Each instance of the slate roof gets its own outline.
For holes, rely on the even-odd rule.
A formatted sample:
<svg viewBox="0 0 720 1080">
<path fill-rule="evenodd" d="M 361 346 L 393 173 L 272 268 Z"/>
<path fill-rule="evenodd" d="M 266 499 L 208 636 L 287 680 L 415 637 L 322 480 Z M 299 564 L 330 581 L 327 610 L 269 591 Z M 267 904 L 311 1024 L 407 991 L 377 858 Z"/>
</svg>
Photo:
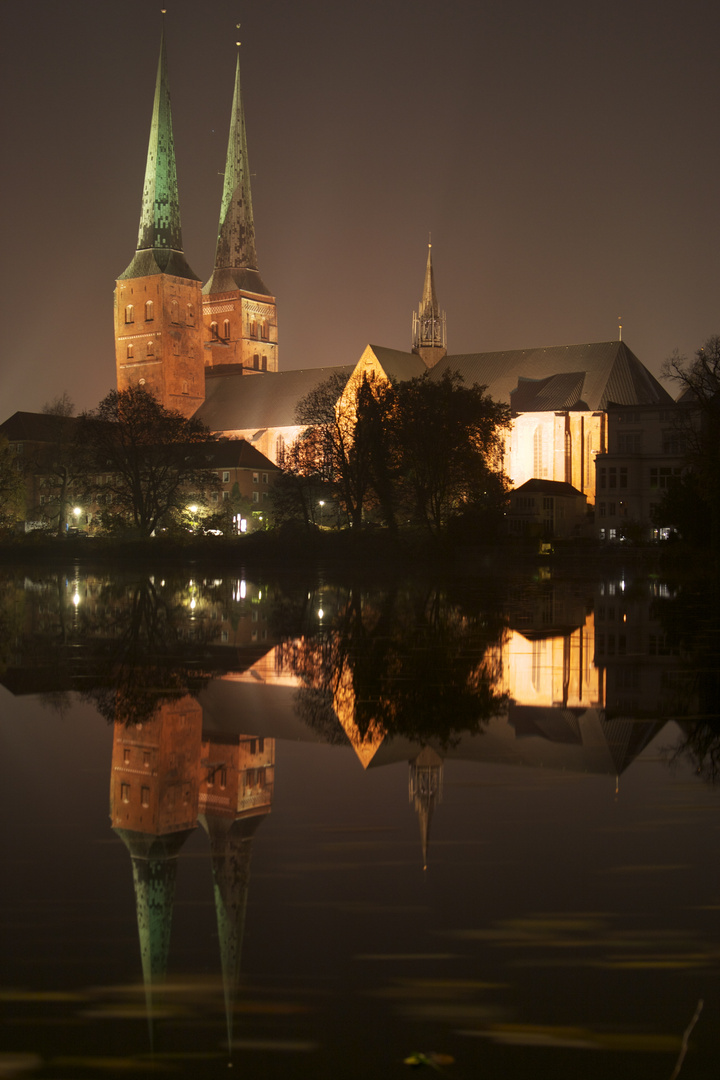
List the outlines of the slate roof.
<svg viewBox="0 0 720 1080">
<path fill-rule="evenodd" d="M 422 375 L 428 370 L 427 366 L 418 354 L 372 345 L 370 347 L 391 382 L 407 381 Z"/>
<path fill-rule="evenodd" d="M 79 418 L 61 416 L 50 414 L 18 411 L 0 425 L 0 433 L 11 442 L 25 442 L 54 443 L 62 440 L 69 441 L 72 437 Z"/>
<path fill-rule="evenodd" d="M 511 493 L 514 496 L 520 494 L 535 494 L 551 496 L 578 497 L 584 498 L 585 496 L 571 484 L 564 482 L 538 478 L 531 478 Z"/>
<path fill-rule="evenodd" d="M 459 371 L 466 385 L 480 384 L 487 387 L 487 392 L 496 400 L 511 404 L 518 411 L 562 410 L 576 408 L 594 411 L 604 410 L 610 402 L 627 405 L 673 402 L 671 396 L 628 348 L 624 341 L 605 342 L 508 351 L 447 356 L 431 369 L 430 378 L 440 379 L 444 371 Z M 527 385 L 531 380 L 542 384 L 534 388 Z M 516 402 L 530 402 L 517 409 Z"/>
<path fill-rule="evenodd" d="M 267 471 L 279 471 L 278 467 L 255 447 L 244 439 L 220 439 L 215 442 L 208 444 L 202 444 L 203 457 L 208 466 L 212 468 L 237 468 L 260 469 Z"/>
<path fill-rule="evenodd" d="M 244 374 L 238 373 L 213 375 L 212 368 L 206 372 L 206 399 L 194 415 L 212 431 L 255 430 L 270 428 L 292 427 L 296 424 L 295 411 L 297 402 L 328 377 L 341 374 L 348 380 L 354 370 L 354 364 L 342 367 L 303 369 L 291 371 Z"/>
</svg>

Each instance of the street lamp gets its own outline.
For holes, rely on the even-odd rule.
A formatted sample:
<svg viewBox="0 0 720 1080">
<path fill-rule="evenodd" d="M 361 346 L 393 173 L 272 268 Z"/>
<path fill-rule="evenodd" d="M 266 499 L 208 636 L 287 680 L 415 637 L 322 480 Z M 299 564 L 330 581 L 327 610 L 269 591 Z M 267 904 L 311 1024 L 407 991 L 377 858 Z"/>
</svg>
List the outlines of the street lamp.
<svg viewBox="0 0 720 1080">
<path fill-rule="evenodd" d="M 320 512 L 320 519 L 319 523 L 321 529 L 322 528 L 322 524 L 323 508 L 325 504 L 324 500 L 320 500 L 319 502 Z"/>
</svg>

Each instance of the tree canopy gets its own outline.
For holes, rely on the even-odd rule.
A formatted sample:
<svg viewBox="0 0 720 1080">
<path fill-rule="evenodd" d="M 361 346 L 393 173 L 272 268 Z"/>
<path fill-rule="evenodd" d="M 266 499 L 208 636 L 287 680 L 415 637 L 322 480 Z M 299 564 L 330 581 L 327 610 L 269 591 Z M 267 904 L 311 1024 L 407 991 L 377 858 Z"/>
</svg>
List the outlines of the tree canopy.
<svg viewBox="0 0 720 1080">
<path fill-rule="evenodd" d="M 95 495 L 102 506 L 101 517 L 105 530 L 126 531 L 142 537 L 150 536 L 157 527 L 167 522 L 191 500 L 202 499 L 216 478 L 208 469 L 203 447 L 214 440 L 207 428 L 199 421 L 163 407 L 151 393 L 139 386 L 120 391 L 112 390 L 92 412 L 84 413 L 78 420 L 77 440 L 83 457 L 88 495 Z"/>
<path fill-rule="evenodd" d="M 507 485 L 501 469 L 501 431 L 509 422 L 509 408 L 492 400 L 480 386 L 465 387 L 459 374 L 444 373 L 438 381 L 425 376 L 395 385 L 367 374 L 349 383 L 338 373 L 323 382 L 299 403 L 295 417 L 305 430 L 284 461 L 285 475 L 278 494 L 308 522 L 315 520 L 315 509 L 323 495 L 332 499 L 347 523 L 357 527 L 369 519 L 379 519 L 392 528 L 411 521 L 436 534 L 445 529 L 453 515 L 504 501 Z"/>
</svg>

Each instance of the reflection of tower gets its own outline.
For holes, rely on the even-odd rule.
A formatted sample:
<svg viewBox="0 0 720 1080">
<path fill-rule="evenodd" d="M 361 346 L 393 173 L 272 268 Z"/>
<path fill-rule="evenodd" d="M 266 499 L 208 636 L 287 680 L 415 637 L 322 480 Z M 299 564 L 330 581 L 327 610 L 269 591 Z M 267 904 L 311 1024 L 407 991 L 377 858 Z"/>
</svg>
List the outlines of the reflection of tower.
<svg viewBox="0 0 720 1080">
<path fill-rule="evenodd" d="M 131 854 L 137 916 L 148 1017 L 152 1034 L 153 992 L 166 975 L 178 853 L 197 824 L 198 791 L 197 766 L 199 760 L 202 725 L 202 710 L 192 698 L 186 697 L 179 701 L 160 706 L 152 720 L 138 725 L 115 723 L 112 762 L 110 810 L 113 829 L 124 842 Z"/>
<path fill-rule="evenodd" d="M 203 781 L 199 790 L 200 822 L 207 832 L 210 840 L 216 912 L 221 955 L 227 1026 L 228 1044 L 232 1046 L 232 1019 L 235 997 L 239 983 L 241 954 L 244 931 L 253 837 L 259 825 L 271 809 L 274 786 L 274 740 L 240 735 L 234 737 L 219 735 L 203 743 L 202 752 Z"/>
<path fill-rule="evenodd" d="M 409 797 L 418 815 L 422 846 L 423 868 L 427 870 L 430 827 L 433 810 L 442 800 L 443 776 L 443 760 L 432 748 L 425 746 L 410 764 L 409 781 Z"/>
<path fill-rule="evenodd" d="M 446 340 L 446 316 L 444 311 L 440 311 L 435 290 L 432 262 L 431 245 L 428 245 L 428 252 L 423 294 L 417 313 L 413 313 L 413 340 L 412 351 L 420 356 L 428 367 L 432 367 L 447 355 Z"/>
<path fill-rule="evenodd" d="M 178 191 L 165 48 L 163 37 L 158 68 L 136 253 L 128 267 L 118 278 L 115 295 L 115 329 L 117 386 L 120 391 L 141 385 L 154 394 L 163 406 L 177 409 L 187 416 L 192 415 L 204 399 L 204 367 L 202 350 L 200 281 L 189 266 L 183 252 Z"/>
</svg>

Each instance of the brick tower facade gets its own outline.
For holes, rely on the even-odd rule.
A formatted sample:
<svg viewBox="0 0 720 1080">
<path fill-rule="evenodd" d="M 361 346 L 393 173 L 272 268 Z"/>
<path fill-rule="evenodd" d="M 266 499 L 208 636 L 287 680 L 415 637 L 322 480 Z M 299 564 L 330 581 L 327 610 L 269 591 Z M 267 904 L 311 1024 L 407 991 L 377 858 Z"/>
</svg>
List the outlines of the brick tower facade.
<svg viewBox="0 0 720 1080">
<path fill-rule="evenodd" d="M 201 283 L 187 263 L 183 251 L 164 35 L 162 36 L 144 185 L 137 250 L 129 266 L 117 279 L 115 294 L 115 332 L 117 387 L 121 390 L 143 384 L 165 407 L 177 410 L 189 417 L 197 410 L 205 397 Z"/>
<path fill-rule="evenodd" d="M 252 371 L 278 371 L 277 309 L 275 297 L 269 292 L 258 271 L 248 160 L 247 144 L 238 55 L 214 270 L 202 293 L 206 367 L 230 367 Z"/>
</svg>

